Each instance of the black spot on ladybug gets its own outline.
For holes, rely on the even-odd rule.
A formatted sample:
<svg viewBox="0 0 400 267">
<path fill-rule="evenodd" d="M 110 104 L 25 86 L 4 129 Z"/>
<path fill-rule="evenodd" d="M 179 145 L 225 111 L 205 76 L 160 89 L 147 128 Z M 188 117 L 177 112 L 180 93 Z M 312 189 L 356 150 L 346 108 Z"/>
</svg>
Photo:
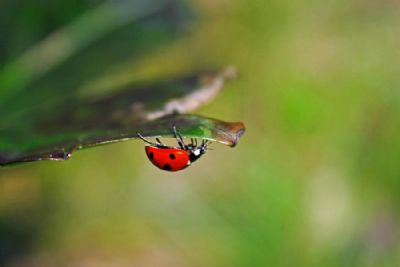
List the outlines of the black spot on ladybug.
<svg viewBox="0 0 400 267">
<path fill-rule="evenodd" d="M 154 157 L 153 151 L 152 153 L 151 151 L 148 155 L 148 156 L 151 161 Z"/>
<path fill-rule="evenodd" d="M 170 154 L 169 155 L 170 159 L 173 160 L 176 158 L 174 154 L 172 153 Z"/>
<path fill-rule="evenodd" d="M 172 170 L 172 168 L 169 164 L 165 164 L 163 167 L 164 170 L 170 170 L 168 171 Z"/>
</svg>

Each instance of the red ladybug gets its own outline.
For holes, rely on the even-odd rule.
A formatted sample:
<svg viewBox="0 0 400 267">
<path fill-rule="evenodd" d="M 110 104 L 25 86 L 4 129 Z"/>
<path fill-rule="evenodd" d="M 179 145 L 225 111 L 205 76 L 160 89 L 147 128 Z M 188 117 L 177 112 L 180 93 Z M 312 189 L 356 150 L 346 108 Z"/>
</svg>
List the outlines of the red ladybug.
<svg viewBox="0 0 400 267">
<path fill-rule="evenodd" d="M 148 144 L 145 148 L 146 153 L 149 159 L 154 165 L 163 170 L 175 172 L 176 171 L 182 170 L 189 166 L 193 162 L 200 158 L 206 151 L 209 144 L 208 139 L 207 141 L 203 140 L 201 145 L 197 146 L 197 140 L 192 138 L 191 140 L 191 144 L 187 145 L 185 144 L 181 135 L 177 132 L 176 127 L 173 127 L 173 131 L 176 139 L 179 145 L 179 148 L 175 147 L 170 147 L 165 145 L 161 142 L 159 138 L 156 138 L 157 143 L 153 143 L 146 139 L 139 133 L 137 133 L 138 137 Z"/>
</svg>

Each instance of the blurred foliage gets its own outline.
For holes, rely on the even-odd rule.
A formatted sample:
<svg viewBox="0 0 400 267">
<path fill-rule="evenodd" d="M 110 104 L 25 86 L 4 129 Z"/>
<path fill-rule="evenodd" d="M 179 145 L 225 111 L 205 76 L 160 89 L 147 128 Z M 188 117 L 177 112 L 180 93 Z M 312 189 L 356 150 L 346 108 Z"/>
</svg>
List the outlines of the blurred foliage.
<svg viewBox="0 0 400 267">
<path fill-rule="evenodd" d="M 202 117 L 168 116 L 169 121 L 165 119 L 154 122 L 149 120 L 180 111 L 181 113 L 191 111 L 208 101 L 217 94 L 232 71 L 226 70 L 219 73 L 198 73 L 176 78 L 162 79 L 157 76 L 146 82 L 131 81 L 130 83 L 113 85 L 104 92 L 91 90 L 86 97 L 82 90 L 95 79 L 96 88 L 100 84 L 96 79 L 110 71 L 110 66 L 146 57 L 150 52 L 175 40 L 189 28 L 193 15 L 182 1 L 153 0 L 144 2 L 123 0 L 104 2 L 81 16 L 66 26 L 49 33 L 44 39 L 35 44 L 18 58 L 5 65 L 0 72 L 0 110 L 3 116 L 0 126 L 0 165 L 41 160 L 64 160 L 69 158 L 74 151 L 81 148 L 133 138 L 139 132 L 146 136 L 171 135 L 171 125 L 177 126 L 182 135 L 193 138 L 205 138 L 235 146 L 238 139 L 237 134 L 244 131 L 233 125 L 226 127 L 227 123 Z M 200 122 L 197 129 L 193 122 Z M 234 128 L 236 132 L 224 132 Z M 27 10 L 32 10 L 34 6 L 29 6 Z M 25 9 L 23 3 L 20 8 Z"/>
<path fill-rule="evenodd" d="M 245 120 L 248 131 L 235 151 L 216 146 L 201 160 L 182 173 L 162 173 L 146 162 L 142 142 L 127 142 L 78 152 L 73 160 L 61 163 L 44 162 L 0 171 L 0 255 L 4 266 L 329 266 L 398 266 L 400 262 L 399 210 L 400 200 L 400 115 L 398 33 L 400 5 L 395 1 L 257 1 L 193 1 L 199 17 L 198 29 L 164 48 L 155 49 L 150 57 L 137 62 L 127 62 L 118 68 L 124 72 L 110 72 L 98 84 L 124 84 L 128 78 L 148 77 L 165 70 L 231 63 L 237 66 L 241 73 L 239 81 L 232 83 L 219 97 L 217 101 L 200 110 L 200 114 Z M 57 22 L 45 23 L 48 33 L 67 21 L 72 21 L 97 6 L 95 1 L 57 13 Z M 14 41 L 14 52 L 1 57 L 10 60 L 29 47 L 28 42 Z M 22 25 L 9 32 L 30 40 L 27 26 Z M 45 36 L 33 33 L 31 39 L 41 40 Z M 76 1 L 67 2 L 78 6 Z"/>
</svg>

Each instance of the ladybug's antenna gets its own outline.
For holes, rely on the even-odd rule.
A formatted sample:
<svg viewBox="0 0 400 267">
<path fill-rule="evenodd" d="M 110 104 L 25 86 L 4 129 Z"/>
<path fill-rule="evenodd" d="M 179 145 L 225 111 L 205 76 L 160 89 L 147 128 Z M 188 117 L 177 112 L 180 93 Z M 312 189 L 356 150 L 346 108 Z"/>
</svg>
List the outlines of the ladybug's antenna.
<svg viewBox="0 0 400 267">
<path fill-rule="evenodd" d="M 208 149 L 208 147 L 211 143 L 212 142 L 208 140 L 204 140 L 203 138 L 201 146 L 202 147 L 206 149 Z"/>
</svg>

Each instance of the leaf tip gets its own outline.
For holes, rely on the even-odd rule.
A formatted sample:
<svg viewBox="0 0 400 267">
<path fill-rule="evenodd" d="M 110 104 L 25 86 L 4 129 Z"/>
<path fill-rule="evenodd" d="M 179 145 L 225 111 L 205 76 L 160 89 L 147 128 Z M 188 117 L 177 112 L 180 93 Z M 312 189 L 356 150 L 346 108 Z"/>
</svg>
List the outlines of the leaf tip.
<svg viewBox="0 0 400 267">
<path fill-rule="evenodd" d="M 231 147 L 235 147 L 237 145 L 240 138 L 245 132 L 245 125 L 241 122 L 228 123 L 222 122 L 221 125 L 222 127 L 217 130 L 215 134 L 216 136 L 216 140 Z"/>
</svg>

